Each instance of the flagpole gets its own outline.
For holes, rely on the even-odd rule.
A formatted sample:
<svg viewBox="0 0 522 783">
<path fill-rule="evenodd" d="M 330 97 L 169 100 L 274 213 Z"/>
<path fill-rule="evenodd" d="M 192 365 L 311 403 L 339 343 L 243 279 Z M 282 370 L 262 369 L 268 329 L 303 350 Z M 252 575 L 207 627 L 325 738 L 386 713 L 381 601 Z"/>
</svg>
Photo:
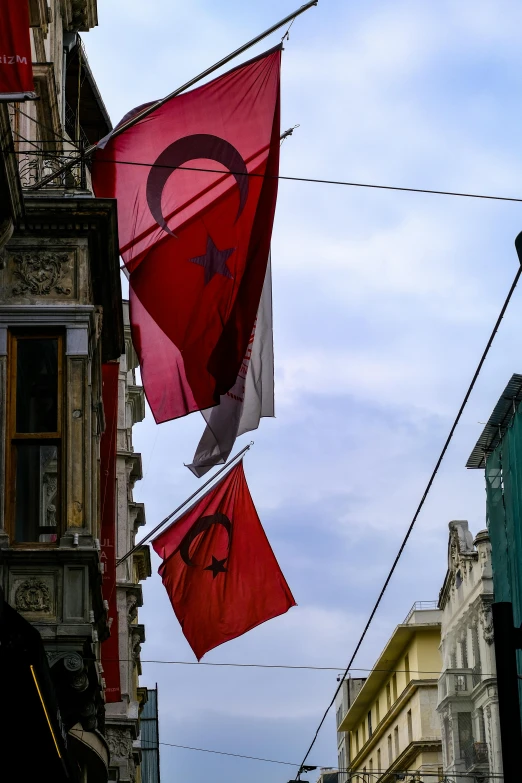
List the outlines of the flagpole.
<svg viewBox="0 0 522 783">
<path fill-rule="evenodd" d="M 243 53 L 312 7 L 317 5 L 320 0 L 311 0 L 268 29 L 187 82 L 164 98 L 157 101 L 112 131 L 111 138 L 124 132 L 168 101 L 177 96 Z M 90 155 L 97 147 L 96 143 L 87 148 L 78 156 L 72 159 L 59 170 L 45 177 L 37 183 L 31 186 L 28 190 L 37 190 L 59 176 L 72 167 L 83 157 Z"/>
<path fill-rule="evenodd" d="M 148 534 L 120 559 L 116 561 L 116 567 L 122 563 L 146 542 L 162 527 L 169 521 L 184 507 L 204 489 L 218 477 L 222 472 L 228 468 L 241 457 L 244 453 L 250 449 L 254 442 L 252 441 L 246 446 L 224 465 L 209 479 L 171 513 L 164 519 Z"/>
</svg>

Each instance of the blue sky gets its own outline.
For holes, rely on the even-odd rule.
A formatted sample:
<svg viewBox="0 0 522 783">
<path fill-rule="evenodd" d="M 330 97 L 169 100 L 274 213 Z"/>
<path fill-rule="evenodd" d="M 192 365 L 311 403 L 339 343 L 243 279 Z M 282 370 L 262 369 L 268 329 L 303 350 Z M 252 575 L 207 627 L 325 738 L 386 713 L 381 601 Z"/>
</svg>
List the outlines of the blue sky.
<svg viewBox="0 0 522 783">
<path fill-rule="evenodd" d="M 299 607 L 208 654 L 206 661 L 345 666 L 419 500 L 517 268 L 514 239 L 522 227 L 522 205 L 281 181 L 273 240 L 277 419 L 263 421 L 245 463 L 248 481 L 264 526 Z M 522 177 L 520 143 L 522 76 L 522 7 L 514 0 L 367 1 L 324 0 L 294 23 L 283 57 L 282 128 L 301 125 L 282 147 L 281 174 L 518 196 Z M 163 96 L 295 8 L 296 0 L 266 0 L 262 3 L 200 0 L 98 0 L 100 27 L 84 37 L 91 65 L 114 122 L 133 106 Z M 159 685 L 161 741 L 299 762 L 335 689 L 337 673 L 143 664 L 143 683 Z M 369 668 L 396 624 L 403 620 L 414 600 L 436 599 L 446 571 L 448 521 L 467 518 L 474 533 L 485 526 L 483 474 L 463 466 L 511 373 L 521 371 L 522 289 L 515 296 L 454 440 L 356 665 Z M 182 464 L 190 460 L 203 428 L 201 416 L 197 415 L 156 427 L 151 416 L 135 428 L 135 448 L 142 452 L 145 478 L 136 488 L 136 498 L 145 502 L 150 527 L 158 522 L 196 488 L 197 481 Z M 163 780 L 212 780 L 216 783 L 284 783 L 296 773 L 293 768 L 162 747 Z M 147 633 L 142 659 L 193 661 L 155 569 L 144 586 L 145 604 L 140 614 Z M 325 725 L 309 761 L 320 766 L 337 763 L 333 714 Z M 261 45 L 259 52 L 279 41 L 282 31 Z"/>
</svg>

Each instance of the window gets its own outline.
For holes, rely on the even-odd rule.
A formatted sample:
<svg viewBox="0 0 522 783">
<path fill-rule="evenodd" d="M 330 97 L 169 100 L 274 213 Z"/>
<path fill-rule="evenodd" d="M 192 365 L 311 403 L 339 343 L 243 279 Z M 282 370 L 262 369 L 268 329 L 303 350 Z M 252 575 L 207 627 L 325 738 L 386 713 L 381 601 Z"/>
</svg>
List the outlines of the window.
<svg viewBox="0 0 522 783">
<path fill-rule="evenodd" d="M 10 334 L 9 353 L 9 403 L 8 432 L 9 442 L 8 465 L 8 487 L 12 488 L 8 501 L 8 523 L 12 541 L 17 543 L 32 542 L 49 543 L 57 541 L 60 522 L 60 468 L 62 429 L 61 423 L 62 377 L 62 355 L 63 341 L 60 335 L 40 335 Z"/>
<path fill-rule="evenodd" d="M 356 754 L 360 753 L 359 752 L 359 733 L 357 729 L 354 733 L 355 733 L 356 747 Z"/>
<path fill-rule="evenodd" d="M 480 707 L 477 712 L 478 712 L 478 727 L 479 741 L 485 744 L 486 740 L 486 733 L 484 713 L 484 708 Z"/>
<path fill-rule="evenodd" d="M 400 752 L 399 741 L 399 729 L 397 725 L 394 730 L 394 736 L 395 752 L 396 756 L 398 756 Z"/>
<path fill-rule="evenodd" d="M 391 734 L 390 734 L 387 739 L 388 747 L 388 765 L 391 765 L 393 761 L 392 739 Z"/>
<path fill-rule="evenodd" d="M 473 744 L 472 723 L 471 712 L 459 712 L 457 715 L 458 739 L 459 743 L 459 758 L 466 758 L 470 752 L 470 749 Z"/>
<path fill-rule="evenodd" d="M 368 737 L 370 738 L 372 735 L 372 718 L 371 709 L 368 713 L 367 717 L 368 727 Z"/>
<path fill-rule="evenodd" d="M 377 751 L 377 770 L 379 771 L 382 769 L 381 764 L 381 750 L 380 747 Z"/>
<path fill-rule="evenodd" d="M 370 758 L 369 763 L 369 775 L 371 781 L 373 777 L 373 758 Z"/>
<path fill-rule="evenodd" d="M 413 740 L 413 735 L 412 718 L 412 714 L 411 710 L 408 710 L 407 715 L 407 723 L 408 741 L 410 744 Z"/>
<path fill-rule="evenodd" d="M 388 711 L 391 707 L 391 686 L 389 682 L 388 682 L 386 686 L 387 710 L 388 708 Z"/>
<path fill-rule="evenodd" d="M 378 699 L 375 704 L 375 710 L 376 720 L 376 724 L 378 725 L 380 721 L 380 703 Z"/>
<path fill-rule="evenodd" d="M 393 673 L 392 681 L 393 702 L 397 701 L 397 675 Z"/>
<path fill-rule="evenodd" d="M 410 669 L 409 656 L 410 655 L 406 654 L 404 662 L 406 684 L 408 684 L 410 680 Z"/>
<path fill-rule="evenodd" d="M 362 744 L 363 746 L 366 742 L 366 729 L 364 721 L 361 725 L 362 739 Z"/>
</svg>

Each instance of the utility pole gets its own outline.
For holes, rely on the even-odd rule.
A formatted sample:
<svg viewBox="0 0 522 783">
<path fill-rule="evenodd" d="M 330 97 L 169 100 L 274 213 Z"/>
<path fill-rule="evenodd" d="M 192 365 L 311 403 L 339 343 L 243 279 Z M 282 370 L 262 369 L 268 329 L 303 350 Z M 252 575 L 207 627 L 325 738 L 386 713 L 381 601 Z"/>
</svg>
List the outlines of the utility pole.
<svg viewBox="0 0 522 783">
<path fill-rule="evenodd" d="M 520 770 L 522 766 L 522 734 L 519 695 L 519 681 L 516 654 L 517 650 L 522 649 L 522 630 L 514 627 L 512 603 L 507 602 L 492 603 L 492 611 L 494 631 L 494 637 L 499 705 L 499 714 L 504 780 L 509 781 L 519 779 Z"/>
</svg>

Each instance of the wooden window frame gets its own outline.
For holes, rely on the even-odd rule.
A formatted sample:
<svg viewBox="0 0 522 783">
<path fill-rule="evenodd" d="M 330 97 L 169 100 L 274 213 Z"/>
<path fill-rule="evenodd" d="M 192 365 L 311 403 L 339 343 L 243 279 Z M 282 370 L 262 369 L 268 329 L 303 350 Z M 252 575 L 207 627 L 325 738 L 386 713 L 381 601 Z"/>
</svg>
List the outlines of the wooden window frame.
<svg viewBox="0 0 522 783">
<path fill-rule="evenodd" d="M 37 445 L 43 441 L 58 447 L 58 478 L 57 505 L 59 509 L 57 531 L 57 539 L 59 539 L 63 524 L 64 447 L 64 397 L 65 385 L 64 381 L 65 361 L 65 331 L 58 329 L 32 329 L 21 328 L 8 330 L 7 392 L 6 451 L 6 527 L 10 540 L 10 545 L 19 548 L 43 548 L 56 547 L 59 542 L 15 541 L 16 489 L 16 462 L 15 451 L 17 444 L 24 443 Z M 17 433 L 16 428 L 17 365 L 18 343 L 24 340 L 38 340 L 41 339 L 57 339 L 58 357 L 57 378 L 57 428 L 56 432 L 40 433 Z"/>
</svg>

